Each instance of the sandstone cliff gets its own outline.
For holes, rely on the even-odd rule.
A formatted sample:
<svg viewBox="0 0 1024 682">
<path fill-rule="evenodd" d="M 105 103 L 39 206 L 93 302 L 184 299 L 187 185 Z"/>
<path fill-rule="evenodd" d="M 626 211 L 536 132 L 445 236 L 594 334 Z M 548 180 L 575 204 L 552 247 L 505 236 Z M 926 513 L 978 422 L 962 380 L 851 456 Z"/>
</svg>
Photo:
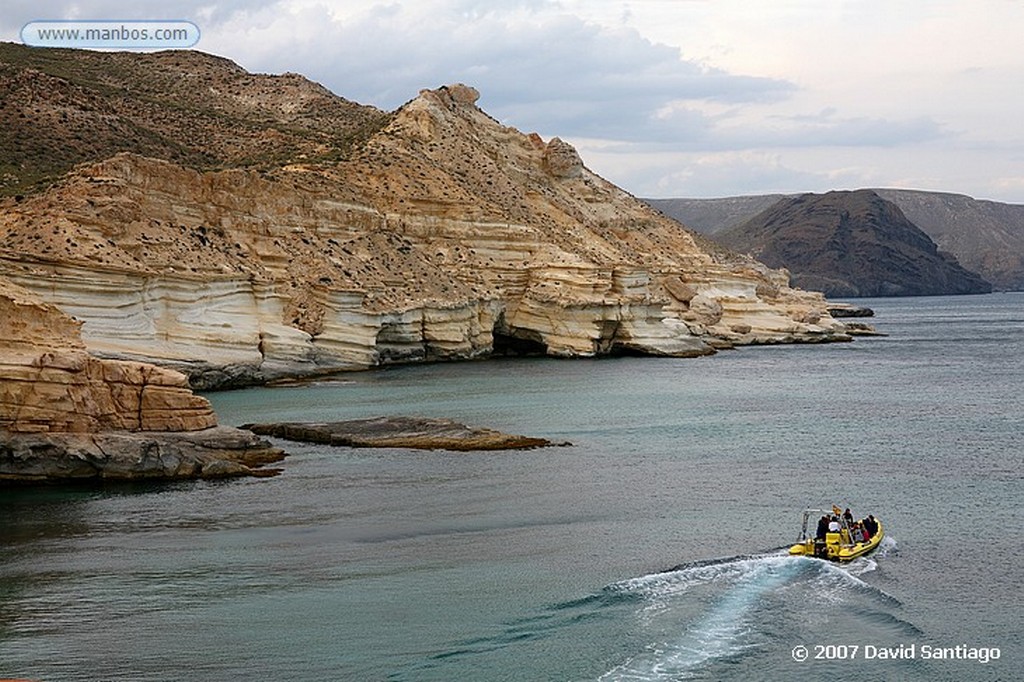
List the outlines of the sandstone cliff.
<svg viewBox="0 0 1024 682">
<path fill-rule="evenodd" d="M 79 337 L 79 323 L 25 291 L 0 278 L 0 482 L 56 478 L 168 478 L 254 474 L 250 467 L 280 458 L 280 451 L 244 432 L 216 426 L 216 419 L 208 401 L 192 393 L 184 374 L 143 363 L 97 359 L 89 354 Z"/>
<path fill-rule="evenodd" d="M 216 426 L 216 419 L 208 401 L 192 393 L 185 376 L 177 372 L 137 362 L 101 360 L 90 355 L 79 338 L 79 324 L 52 306 L 37 301 L 28 293 L 0 279 L 0 429 L 17 432 L 91 432 L 107 430 L 188 431 Z"/>
<path fill-rule="evenodd" d="M 281 165 L 210 170 L 199 165 L 123 152 L 76 166 L 58 185 L 29 196 L 5 199 L 0 212 L 0 274 L 83 321 L 81 335 L 89 351 L 100 356 L 151 361 L 189 373 L 194 387 L 226 386 L 397 362 L 482 357 L 496 351 L 537 351 L 559 356 L 588 356 L 620 352 L 683 356 L 703 354 L 733 344 L 835 340 L 848 338 L 819 295 L 789 288 L 785 273 L 714 248 L 588 170 L 570 144 L 503 126 L 476 107 L 477 91 L 460 85 L 424 91 L 336 157 L 293 153 Z M 234 88 L 231 101 L 252 100 L 237 66 L 221 64 Z M 198 59 L 208 80 L 218 64 L 207 57 L 176 54 L 182 74 Z M 122 105 L 111 119 L 135 115 Z M 86 79 L 74 84 L 99 97 Z M 305 122 L 308 130 L 323 131 L 323 123 Z"/>
</svg>

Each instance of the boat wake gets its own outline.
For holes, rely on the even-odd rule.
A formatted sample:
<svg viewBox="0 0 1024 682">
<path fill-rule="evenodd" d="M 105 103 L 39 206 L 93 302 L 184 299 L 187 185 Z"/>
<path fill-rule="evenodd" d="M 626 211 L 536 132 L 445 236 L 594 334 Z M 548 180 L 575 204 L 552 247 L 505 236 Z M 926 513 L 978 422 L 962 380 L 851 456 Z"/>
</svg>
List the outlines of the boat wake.
<svg viewBox="0 0 1024 682">
<path fill-rule="evenodd" d="M 751 671 L 777 670 L 772 664 L 789 661 L 793 643 L 818 641 L 823 630 L 877 637 L 888 630 L 894 639 L 919 636 L 919 629 L 897 616 L 902 603 L 863 578 L 880 569 L 877 558 L 896 551 L 895 541 L 888 541 L 873 555 L 842 565 L 804 556 L 790 556 L 784 547 L 758 554 L 692 562 L 664 571 L 616 582 L 581 598 L 553 604 L 478 636 L 461 640 L 426 657 L 390 679 L 457 679 L 482 673 L 489 664 L 496 674 L 525 655 L 543 658 L 551 639 L 573 641 L 574 660 L 549 661 L 550 670 L 562 670 L 566 679 L 595 678 L 603 682 L 636 681 L 655 682 L 690 679 L 752 679 Z"/>
<path fill-rule="evenodd" d="M 817 559 L 776 552 L 685 564 L 666 572 L 643 576 L 610 585 L 605 590 L 643 597 L 635 614 L 640 629 L 650 637 L 644 648 L 598 678 L 603 681 L 655 681 L 715 677 L 711 666 L 731 663 L 778 647 L 777 642 L 800 642 L 799 627 L 829 626 L 829 608 L 864 599 L 875 606 L 857 606 L 857 615 L 912 635 L 918 629 L 888 613 L 889 609 L 900 606 L 899 601 L 859 577 L 878 568 L 875 558 L 866 557 L 842 566 Z"/>
<path fill-rule="evenodd" d="M 658 626 L 658 616 L 675 611 L 686 614 L 692 610 L 679 603 L 685 597 L 694 596 L 708 607 L 687 623 L 670 623 L 683 626 L 680 636 L 651 643 L 646 650 L 605 674 L 600 680 L 652 680 L 677 679 L 712 660 L 738 655 L 756 644 L 751 625 L 751 614 L 761 606 L 768 594 L 803 574 L 818 570 L 815 560 L 779 554 L 758 556 L 746 556 L 680 566 L 670 571 L 624 581 L 610 586 L 610 590 L 643 595 L 645 599 L 638 617 L 647 627 L 667 634 L 674 628 Z M 701 592 L 716 594 L 717 598 L 701 597 Z"/>
</svg>

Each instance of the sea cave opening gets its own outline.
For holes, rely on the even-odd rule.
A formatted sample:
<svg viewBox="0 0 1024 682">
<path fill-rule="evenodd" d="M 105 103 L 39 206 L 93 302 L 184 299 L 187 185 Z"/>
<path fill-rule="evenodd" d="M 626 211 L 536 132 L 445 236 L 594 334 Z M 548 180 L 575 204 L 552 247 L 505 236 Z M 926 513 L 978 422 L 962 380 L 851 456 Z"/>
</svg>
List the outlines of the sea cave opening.
<svg viewBox="0 0 1024 682">
<path fill-rule="evenodd" d="M 541 339 L 539 333 L 521 330 L 516 330 L 516 333 L 503 333 L 495 329 L 493 333 L 492 356 L 508 356 L 519 357 L 542 356 L 547 355 L 548 347 Z"/>
</svg>

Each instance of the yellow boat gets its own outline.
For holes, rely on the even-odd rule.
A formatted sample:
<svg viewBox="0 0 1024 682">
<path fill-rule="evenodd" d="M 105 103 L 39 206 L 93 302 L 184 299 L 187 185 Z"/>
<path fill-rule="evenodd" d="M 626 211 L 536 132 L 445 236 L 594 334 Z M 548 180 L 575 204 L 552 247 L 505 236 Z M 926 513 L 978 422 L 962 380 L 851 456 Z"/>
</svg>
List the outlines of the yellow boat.
<svg viewBox="0 0 1024 682">
<path fill-rule="evenodd" d="M 789 548 L 789 554 L 810 556 L 838 562 L 846 562 L 865 555 L 877 548 L 884 536 L 884 530 L 881 523 L 871 515 L 859 521 L 853 521 L 848 509 L 846 515 L 837 507 L 833 506 L 831 510 L 811 509 L 804 509 L 801 534 L 797 542 Z M 811 515 L 822 514 L 817 531 L 813 534 L 808 534 L 808 525 Z"/>
</svg>

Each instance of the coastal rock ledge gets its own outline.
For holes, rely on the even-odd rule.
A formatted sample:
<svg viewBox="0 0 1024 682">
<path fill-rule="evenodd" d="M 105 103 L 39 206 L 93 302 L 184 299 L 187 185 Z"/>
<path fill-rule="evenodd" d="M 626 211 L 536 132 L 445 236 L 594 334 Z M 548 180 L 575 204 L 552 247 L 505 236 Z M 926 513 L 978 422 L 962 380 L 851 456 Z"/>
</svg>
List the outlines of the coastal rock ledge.
<svg viewBox="0 0 1024 682">
<path fill-rule="evenodd" d="M 219 426 L 209 401 L 193 393 L 184 374 L 145 363 L 97 359 L 87 351 L 78 333 L 81 323 L 20 288 L 0 279 L 0 483 L 95 479 L 111 480 L 209 478 L 247 475 L 270 476 L 279 470 L 260 468 L 285 456 L 282 450 L 246 431 Z"/>
<path fill-rule="evenodd" d="M 403 416 L 393 416 L 334 422 L 250 424 L 241 427 L 257 434 L 295 441 L 352 447 L 435 449 L 459 451 L 504 450 L 572 445 L 568 443 L 558 443 L 542 438 L 508 434 L 486 428 L 472 427 L 450 420 Z"/>
<path fill-rule="evenodd" d="M 264 464 L 280 461 L 284 456 L 283 451 L 250 433 L 229 427 L 218 426 L 194 432 L 152 432 L 52 433 L 18 434 L 0 431 L 0 482 L 80 481 L 94 479 L 111 480 L 167 480 L 248 476 L 272 476 L 281 472 L 276 468 L 262 468 Z"/>
</svg>

